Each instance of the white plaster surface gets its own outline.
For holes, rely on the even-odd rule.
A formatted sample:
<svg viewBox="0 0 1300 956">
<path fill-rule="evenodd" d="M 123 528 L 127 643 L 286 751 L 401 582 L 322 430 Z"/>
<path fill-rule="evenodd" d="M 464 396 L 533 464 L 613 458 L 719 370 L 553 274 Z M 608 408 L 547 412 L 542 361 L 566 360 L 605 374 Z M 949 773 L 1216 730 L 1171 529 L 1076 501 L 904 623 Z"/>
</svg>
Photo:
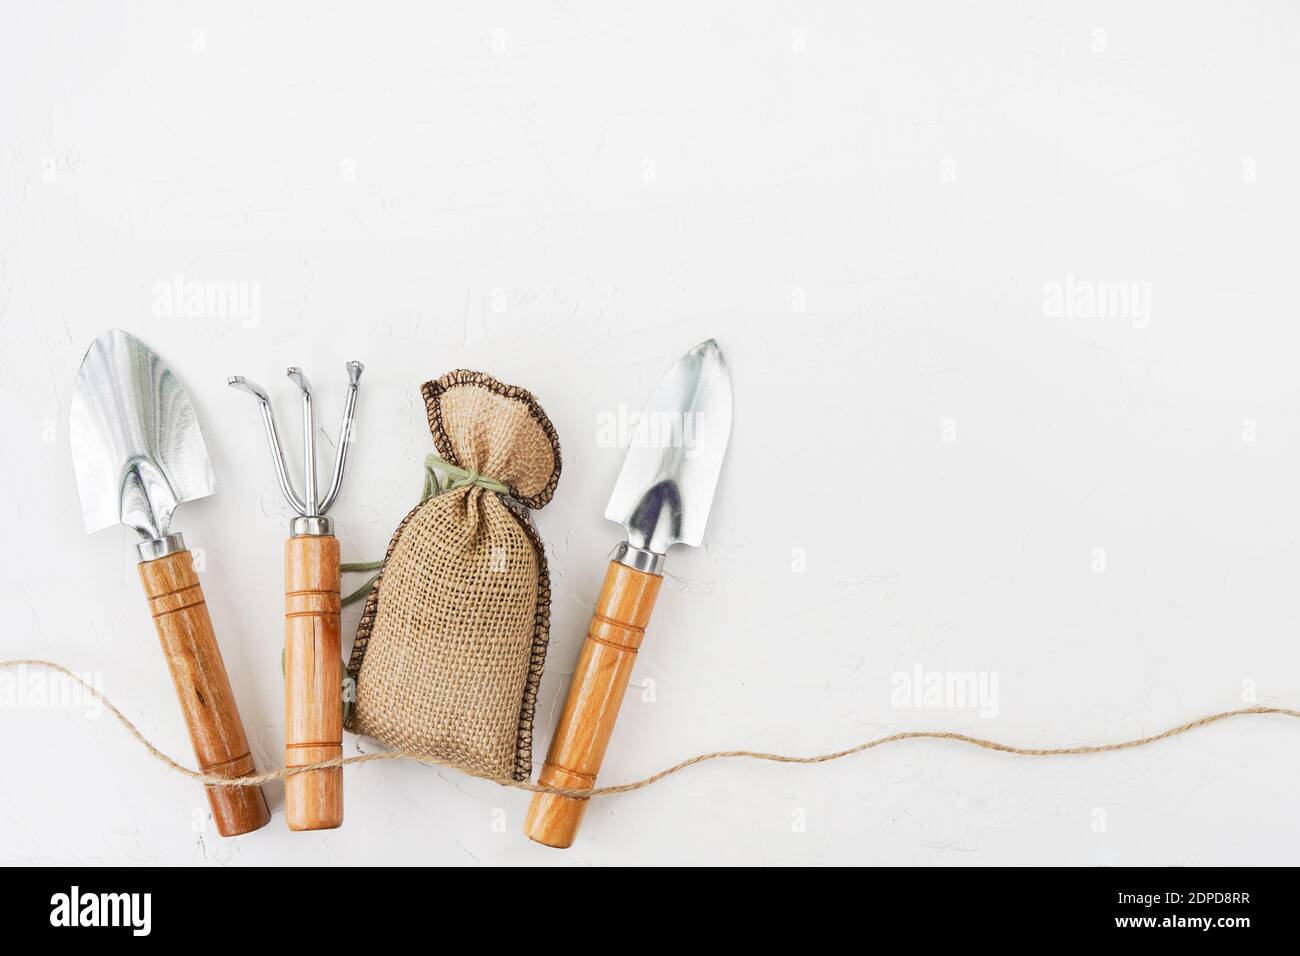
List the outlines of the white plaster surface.
<svg viewBox="0 0 1300 956">
<path fill-rule="evenodd" d="M 742 747 L 815 754 L 902 729 L 951 729 L 1041 747 L 1133 737 L 1245 702 L 1300 706 L 1300 551 L 1297 231 L 1300 8 L 1284 3 L 699 4 L 457 4 L 14 4 L 0 29 L 0 500 L 5 504 L 0 657 L 45 657 L 102 676 L 106 693 L 170 755 L 191 755 L 136 579 L 128 531 L 84 535 L 66 440 L 72 380 L 90 338 L 112 325 L 140 334 L 174 366 L 200 409 L 222 491 L 180 511 L 177 524 L 206 557 L 202 580 L 260 766 L 280 763 L 281 542 L 287 527 L 253 404 L 224 385 L 237 372 L 271 386 L 296 465 L 296 408 L 281 369 L 302 364 L 321 391 L 321 428 L 332 447 L 347 359 L 366 362 L 348 481 L 334 510 L 347 560 L 376 558 L 417 494 L 428 437 L 417 385 L 453 367 L 481 369 L 535 391 L 561 433 L 566 461 L 555 501 L 537 516 L 554 572 L 553 641 L 539 706 L 539 763 L 618 529 L 600 517 L 623 452 L 598 442 L 600 416 L 637 409 L 670 361 L 701 338 L 717 336 L 734 370 L 733 442 L 704 548 L 676 554 L 601 778 L 634 780 L 701 750 Z M 579 846 L 565 853 L 530 844 L 520 833 L 528 796 L 422 765 L 373 764 L 347 771 L 347 824 L 333 833 L 289 834 L 276 785 L 272 826 L 234 841 L 214 835 L 199 789 L 154 763 L 113 720 L 66 708 L 0 707 L 0 863 L 231 864 L 1283 864 L 1297 861 L 1300 722 L 1248 717 L 1140 751 L 1088 758 L 1022 759 L 936 742 L 907 743 L 816 768 L 718 762 L 591 808 Z M 996 716 L 969 707 L 899 708 L 892 676 L 922 670 L 997 675 Z M 256 320 L 160 314 L 156 284 L 240 282 L 260 296 Z M 1068 279 L 1149 289 L 1149 309 L 1109 316 L 1053 315 L 1048 286 Z"/>
</svg>

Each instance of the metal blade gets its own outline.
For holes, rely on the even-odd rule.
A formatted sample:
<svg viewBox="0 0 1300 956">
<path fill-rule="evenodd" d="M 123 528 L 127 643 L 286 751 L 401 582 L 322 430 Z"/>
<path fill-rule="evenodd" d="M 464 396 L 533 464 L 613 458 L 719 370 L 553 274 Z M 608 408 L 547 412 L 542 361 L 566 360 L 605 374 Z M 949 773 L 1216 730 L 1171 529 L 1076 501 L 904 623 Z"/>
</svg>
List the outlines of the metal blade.
<svg viewBox="0 0 1300 956">
<path fill-rule="evenodd" d="M 152 350 L 138 339 L 120 330 L 109 330 L 96 338 L 83 359 L 73 392 L 70 423 L 71 449 L 86 529 L 91 533 L 119 523 L 132 527 L 145 539 L 160 539 L 169 534 L 173 511 L 181 503 L 214 494 L 218 487 L 194 407 L 182 385 Z"/>
<path fill-rule="evenodd" d="M 732 414 L 732 391 L 730 375 L 718 344 L 711 338 L 689 351 L 671 368 L 657 386 L 632 431 L 630 447 L 604 516 L 625 526 L 631 546 L 663 555 L 671 545 L 680 543 L 698 547 L 702 542 L 730 433 Z"/>
</svg>

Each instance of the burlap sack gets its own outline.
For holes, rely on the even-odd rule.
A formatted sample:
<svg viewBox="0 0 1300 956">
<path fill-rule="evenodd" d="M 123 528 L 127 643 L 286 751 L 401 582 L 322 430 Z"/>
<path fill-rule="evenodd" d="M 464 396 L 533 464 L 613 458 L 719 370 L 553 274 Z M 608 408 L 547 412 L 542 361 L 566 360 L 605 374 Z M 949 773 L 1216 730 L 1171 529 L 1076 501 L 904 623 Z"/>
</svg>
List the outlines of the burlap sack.
<svg viewBox="0 0 1300 956">
<path fill-rule="evenodd" d="M 412 509 L 395 532 L 361 618 L 348 672 L 356 682 L 356 696 L 347 727 L 396 748 L 409 748 L 475 772 L 523 780 L 530 778 L 533 714 L 549 638 L 550 585 L 544 550 L 527 509 L 543 507 L 552 497 L 561 469 L 560 446 L 553 426 L 530 393 L 481 373 L 459 369 L 422 386 L 433 441 L 443 459 L 509 486 L 509 498 L 474 484 L 439 493 Z"/>
</svg>

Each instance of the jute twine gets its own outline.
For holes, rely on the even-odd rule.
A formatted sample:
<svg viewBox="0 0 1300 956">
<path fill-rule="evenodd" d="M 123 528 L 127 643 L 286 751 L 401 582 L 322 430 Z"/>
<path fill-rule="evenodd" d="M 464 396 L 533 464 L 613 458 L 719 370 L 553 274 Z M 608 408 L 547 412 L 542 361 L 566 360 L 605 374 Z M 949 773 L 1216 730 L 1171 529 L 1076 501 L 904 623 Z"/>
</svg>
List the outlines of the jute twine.
<svg viewBox="0 0 1300 956">
<path fill-rule="evenodd" d="M 917 739 L 947 740 L 1014 755 L 1039 757 L 1096 754 L 1140 748 L 1231 718 L 1253 715 L 1280 715 L 1300 719 L 1300 710 L 1282 707 L 1254 706 L 1210 714 L 1144 737 L 1109 743 L 1057 748 L 1035 748 L 1021 747 L 955 732 L 909 731 L 872 739 L 843 750 L 811 756 L 794 756 L 746 750 L 713 751 L 699 754 L 641 779 L 618 785 L 587 788 L 568 788 L 542 785 L 505 776 L 494 776 L 456 767 L 472 777 L 487 780 L 503 787 L 537 793 L 548 793 L 580 798 L 614 795 L 643 789 L 691 766 L 713 760 L 740 758 L 787 764 L 819 764 L 846 758 L 884 745 Z M 158 749 L 110 700 L 72 671 L 52 661 L 36 659 L 0 660 L 0 668 L 37 667 L 57 672 L 74 681 L 118 719 L 130 735 L 154 757 L 174 771 L 203 784 L 221 786 L 252 786 L 310 771 L 378 761 L 413 760 L 427 765 L 448 766 L 454 765 L 410 750 L 392 750 L 321 761 L 289 769 L 285 768 L 234 778 L 206 774 L 186 767 Z"/>
</svg>

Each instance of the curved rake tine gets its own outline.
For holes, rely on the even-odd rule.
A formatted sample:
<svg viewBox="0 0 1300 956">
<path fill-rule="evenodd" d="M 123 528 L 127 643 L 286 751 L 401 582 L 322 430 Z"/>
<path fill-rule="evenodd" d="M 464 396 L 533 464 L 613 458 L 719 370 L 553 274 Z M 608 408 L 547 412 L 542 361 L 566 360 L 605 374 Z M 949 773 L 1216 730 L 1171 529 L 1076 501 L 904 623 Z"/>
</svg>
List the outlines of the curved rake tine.
<svg viewBox="0 0 1300 956">
<path fill-rule="evenodd" d="M 313 397 L 312 389 L 309 380 L 299 367 L 289 367 L 285 374 L 301 389 L 303 410 L 304 472 L 305 488 L 304 501 L 308 510 L 303 514 L 311 516 L 320 514 L 315 463 L 315 447 Z"/>
<path fill-rule="evenodd" d="M 258 401 L 262 416 L 268 443 L 270 447 L 277 478 L 282 492 L 293 508 L 301 515 L 307 515 L 305 504 L 294 491 L 289 481 L 283 450 L 278 434 L 273 413 L 267 393 L 259 386 L 241 376 L 229 376 L 228 385 L 250 394 Z"/>
<path fill-rule="evenodd" d="M 327 513 L 334 502 L 340 490 L 348 449 L 351 442 L 351 431 L 360 377 L 365 367 L 360 361 L 349 361 L 346 366 L 349 374 L 349 386 L 346 399 L 343 421 L 339 433 L 336 452 L 336 459 L 329 487 L 319 509 L 322 514 Z"/>
</svg>

